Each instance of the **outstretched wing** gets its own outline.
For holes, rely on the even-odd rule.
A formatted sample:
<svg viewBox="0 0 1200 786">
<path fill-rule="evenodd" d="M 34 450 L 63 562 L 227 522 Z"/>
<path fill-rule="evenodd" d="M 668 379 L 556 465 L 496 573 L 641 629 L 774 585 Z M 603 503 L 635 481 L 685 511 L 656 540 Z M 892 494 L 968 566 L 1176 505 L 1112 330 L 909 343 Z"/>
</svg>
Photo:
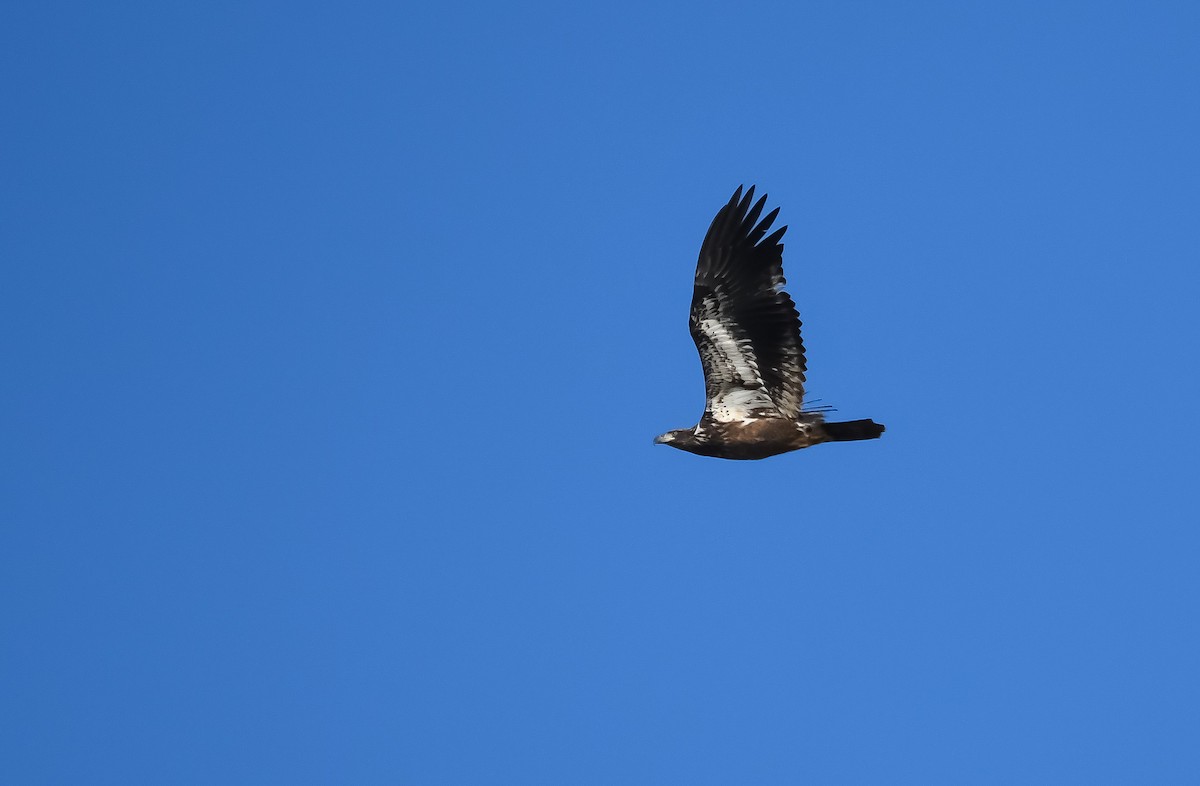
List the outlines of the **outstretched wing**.
<svg viewBox="0 0 1200 786">
<path fill-rule="evenodd" d="M 689 326 L 701 359 L 706 385 L 706 411 L 719 421 L 764 417 L 799 418 L 802 406 L 805 363 L 799 317 L 792 299 L 784 290 L 781 241 L 786 225 L 763 239 L 777 215 L 778 208 L 759 221 L 767 196 L 753 204 L 754 186 L 743 195 L 741 186 L 715 217 L 702 245 L 697 268 Z"/>
</svg>

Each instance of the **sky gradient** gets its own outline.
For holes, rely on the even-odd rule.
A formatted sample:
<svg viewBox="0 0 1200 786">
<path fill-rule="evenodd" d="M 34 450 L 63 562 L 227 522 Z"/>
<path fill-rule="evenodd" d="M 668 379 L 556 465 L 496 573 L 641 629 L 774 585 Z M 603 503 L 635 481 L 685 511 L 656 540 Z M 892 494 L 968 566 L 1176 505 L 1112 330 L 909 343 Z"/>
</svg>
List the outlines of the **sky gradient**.
<svg viewBox="0 0 1200 786">
<path fill-rule="evenodd" d="M 0 782 L 15 784 L 1190 784 L 1200 779 L 1200 507 L 1197 503 L 1197 296 L 1200 292 L 1200 6 L 1185 2 L 640 4 L 257 4 L 9 3 L 0 12 L 0 252 L 6 281 L 0 293 Z M 811 397 L 889 428 L 881 441 L 827 445 L 759 462 L 709 460 L 650 444 L 654 434 L 694 424 L 704 404 L 700 368 L 686 325 L 696 253 L 711 217 L 739 184 L 756 184 L 787 225 L 785 270 L 803 321 Z"/>
</svg>

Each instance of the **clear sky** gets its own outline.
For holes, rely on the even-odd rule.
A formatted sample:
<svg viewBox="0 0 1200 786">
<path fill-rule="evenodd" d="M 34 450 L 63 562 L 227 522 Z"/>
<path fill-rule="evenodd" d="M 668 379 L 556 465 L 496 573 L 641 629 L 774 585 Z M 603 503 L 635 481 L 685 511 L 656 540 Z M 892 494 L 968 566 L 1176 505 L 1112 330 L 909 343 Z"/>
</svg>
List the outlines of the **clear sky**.
<svg viewBox="0 0 1200 786">
<path fill-rule="evenodd" d="M 635 3 L 11 3 L 0 9 L 0 348 L 0 782 L 7 784 L 1191 784 L 1200 782 L 1200 545 L 1197 308 L 1200 285 L 1200 5 L 1191 2 Z M 810 391 L 847 419 L 871 417 L 889 427 L 881 441 L 827 445 L 755 463 L 706 459 L 650 444 L 655 433 L 696 423 L 704 389 L 686 321 L 696 254 L 711 217 L 740 183 L 756 184 L 789 225 L 784 265 L 806 329 Z"/>
</svg>

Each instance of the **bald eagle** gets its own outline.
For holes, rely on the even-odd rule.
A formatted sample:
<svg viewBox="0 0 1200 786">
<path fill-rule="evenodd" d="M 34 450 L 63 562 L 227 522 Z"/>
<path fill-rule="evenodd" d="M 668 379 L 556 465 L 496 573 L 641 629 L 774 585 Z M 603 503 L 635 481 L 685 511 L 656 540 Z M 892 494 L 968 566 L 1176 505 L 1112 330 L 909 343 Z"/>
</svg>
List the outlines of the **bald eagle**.
<svg viewBox="0 0 1200 786">
<path fill-rule="evenodd" d="M 767 197 L 754 201 L 754 186 L 743 195 L 741 186 L 716 215 L 704 239 L 698 260 L 690 316 L 690 331 L 700 356 L 706 385 L 706 407 L 697 426 L 663 433 L 653 441 L 697 454 L 728 459 L 760 459 L 830 441 L 851 441 L 878 438 L 886 429 L 870 419 L 827 423 L 821 411 L 805 410 L 803 404 L 806 363 L 798 313 L 784 286 L 781 239 L 787 229 L 785 225 L 764 238 L 779 212 L 778 207 L 759 222 Z"/>
</svg>

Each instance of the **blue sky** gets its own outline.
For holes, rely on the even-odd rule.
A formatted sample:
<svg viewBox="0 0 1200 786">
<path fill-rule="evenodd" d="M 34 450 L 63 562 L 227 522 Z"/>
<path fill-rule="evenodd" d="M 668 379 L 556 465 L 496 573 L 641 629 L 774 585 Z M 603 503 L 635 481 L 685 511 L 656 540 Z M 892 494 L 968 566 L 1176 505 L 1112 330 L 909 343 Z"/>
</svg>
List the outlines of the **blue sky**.
<svg viewBox="0 0 1200 786">
<path fill-rule="evenodd" d="M 0 13 L 1 342 L 6 372 L 0 385 L 0 780 L 6 783 L 771 784 L 1195 783 L 1200 769 L 1196 372 L 1200 193 L 1200 7 L 1190 3 L 841 3 L 753 4 L 207 4 L 8 4 Z M 784 265 L 805 326 L 811 396 L 889 427 L 879 442 L 829 445 L 760 462 L 721 462 L 651 445 L 654 434 L 694 423 L 703 405 L 703 380 L 685 324 L 696 252 L 711 217 L 738 184 L 758 184 L 789 226 Z"/>
</svg>

